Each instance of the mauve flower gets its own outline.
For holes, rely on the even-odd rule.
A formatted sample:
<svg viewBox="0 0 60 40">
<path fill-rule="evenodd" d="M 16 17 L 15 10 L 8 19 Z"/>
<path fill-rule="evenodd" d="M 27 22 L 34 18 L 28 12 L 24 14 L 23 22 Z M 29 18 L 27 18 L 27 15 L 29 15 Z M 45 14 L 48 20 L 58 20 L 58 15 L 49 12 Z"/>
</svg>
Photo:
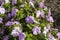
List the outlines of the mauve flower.
<svg viewBox="0 0 60 40">
<path fill-rule="evenodd" d="M 15 37 L 19 35 L 19 31 L 20 33 L 21 31 L 19 27 L 14 27 L 14 28 L 11 33 L 12 36 Z"/>
<path fill-rule="evenodd" d="M 49 8 L 48 12 L 48 16 L 51 16 L 51 10 Z"/>
<path fill-rule="evenodd" d="M 34 17 L 32 16 L 27 16 L 25 20 L 27 24 L 28 23 L 33 23 L 34 21 Z"/>
<path fill-rule="evenodd" d="M 24 32 L 23 34 L 19 27 L 14 27 L 14 28 L 11 33 L 12 36 L 14 37 L 18 36 L 19 38 L 19 40 L 24 40 L 26 36 Z"/>
<path fill-rule="evenodd" d="M 52 15 L 51 17 L 51 12 L 49 8 L 48 15 L 46 17 L 47 21 L 52 22 L 54 22 Z"/>
<path fill-rule="evenodd" d="M 44 7 L 44 3 L 42 2 L 39 3 L 39 8 L 43 8 Z"/>
<path fill-rule="evenodd" d="M 19 33 L 18 37 L 19 35 L 19 40 L 25 40 L 26 36 L 25 33 L 19 32 Z"/>
<path fill-rule="evenodd" d="M 4 14 L 5 12 L 5 8 L 4 8 L 0 6 L 0 14 Z"/>
<path fill-rule="evenodd" d="M 13 22 L 9 21 L 6 23 L 5 22 L 5 26 L 9 26 L 13 25 Z"/>
<path fill-rule="evenodd" d="M 4 18 L 0 18 L 0 25 L 2 23 L 3 19 Z"/>
<path fill-rule="evenodd" d="M 50 22 L 54 22 L 54 21 L 52 17 L 53 16 L 46 16 L 46 20 Z"/>
<path fill-rule="evenodd" d="M 49 38 L 54 38 L 54 37 L 50 32 L 49 34 Z"/>
<path fill-rule="evenodd" d="M 5 3 L 10 3 L 9 0 L 5 0 Z"/>
<path fill-rule="evenodd" d="M 43 19 L 44 17 L 44 11 L 39 12 L 41 13 L 40 15 Z"/>
<path fill-rule="evenodd" d="M 33 34 L 36 35 L 40 34 L 41 32 L 41 28 L 37 26 L 35 26 L 32 30 Z"/>
<path fill-rule="evenodd" d="M 19 40 L 24 40 L 26 36 L 24 32 L 23 34 L 19 27 L 14 27 L 14 28 L 11 33 L 12 36 L 14 37 L 18 36 L 19 38 Z"/>
<path fill-rule="evenodd" d="M 49 34 L 48 37 L 49 35 L 49 40 L 56 40 L 52 34 L 50 32 Z"/>
<path fill-rule="evenodd" d="M 3 40 L 8 40 L 9 39 L 7 35 L 5 36 L 3 36 Z"/>
<path fill-rule="evenodd" d="M 60 40 L 60 32 L 58 32 L 57 35 Z"/>
<path fill-rule="evenodd" d="M 14 16 L 16 16 L 16 9 L 14 8 L 12 8 L 11 14 L 12 18 Z"/>
<path fill-rule="evenodd" d="M 12 5 L 13 5 L 17 4 L 17 0 L 12 0 Z"/>
<path fill-rule="evenodd" d="M 43 19 L 44 17 L 44 11 L 42 11 L 38 10 L 36 13 L 36 18 L 40 17 L 40 15 Z"/>
</svg>

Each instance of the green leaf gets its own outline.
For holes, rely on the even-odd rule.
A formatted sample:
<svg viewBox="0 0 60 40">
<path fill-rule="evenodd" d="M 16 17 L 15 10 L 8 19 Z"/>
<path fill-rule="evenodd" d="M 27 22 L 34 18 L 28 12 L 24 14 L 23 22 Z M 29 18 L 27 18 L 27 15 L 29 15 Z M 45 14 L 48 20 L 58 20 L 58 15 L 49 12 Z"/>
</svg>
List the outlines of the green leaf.
<svg viewBox="0 0 60 40">
<path fill-rule="evenodd" d="M 57 31 L 52 31 L 52 33 L 55 37 L 57 33 Z"/>
<path fill-rule="evenodd" d="M 18 10 L 17 17 L 19 19 L 21 19 L 25 17 L 25 16 L 22 10 L 20 10 L 19 12 Z"/>
<path fill-rule="evenodd" d="M 5 9 L 9 10 L 10 11 L 11 11 L 11 7 L 10 3 L 6 4 L 3 5 Z"/>
<path fill-rule="evenodd" d="M 41 25 L 41 28 L 43 28 L 45 27 L 45 23 L 41 23 L 40 27 Z"/>
</svg>

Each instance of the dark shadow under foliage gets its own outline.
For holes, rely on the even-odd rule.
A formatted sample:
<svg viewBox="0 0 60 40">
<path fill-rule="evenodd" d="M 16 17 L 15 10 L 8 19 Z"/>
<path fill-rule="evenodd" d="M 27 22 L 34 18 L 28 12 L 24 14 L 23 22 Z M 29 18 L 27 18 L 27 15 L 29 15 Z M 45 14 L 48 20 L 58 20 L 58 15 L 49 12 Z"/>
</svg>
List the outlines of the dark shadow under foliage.
<svg viewBox="0 0 60 40">
<path fill-rule="evenodd" d="M 52 15 L 54 19 L 55 23 L 54 21 L 54 27 L 59 29 L 60 32 L 60 0 L 46 0 L 45 3 L 46 6 L 48 6 L 48 8 L 51 8 Z"/>
</svg>

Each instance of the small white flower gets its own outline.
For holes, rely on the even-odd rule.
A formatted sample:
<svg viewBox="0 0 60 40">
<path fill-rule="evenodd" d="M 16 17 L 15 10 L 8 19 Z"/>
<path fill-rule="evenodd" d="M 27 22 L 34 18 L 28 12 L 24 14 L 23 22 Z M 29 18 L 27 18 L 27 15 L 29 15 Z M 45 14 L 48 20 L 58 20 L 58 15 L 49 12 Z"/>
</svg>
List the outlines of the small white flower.
<svg viewBox="0 0 60 40">
<path fill-rule="evenodd" d="M 47 24 L 47 29 L 50 30 L 51 28 L 50 29 L 50 24 Z"/>
<path fill-rule="evenodd" d="M 15 21 L 14 20 L 14 24 L 19 24 L 19 22 Z"/>
<path fill-rule="evenodd" d="M 9 3 L 9 0 L 5 0 L 5 3 Z"/>
<path fill-rule="evenodd" d="M 30 0 L 29 4 L 34 8 L 34 5 Z"/>
<path fill-rule="evenodd" d="M 4 14 L 5 12 L 5 8 L 4 8 L 0 6 L 0 14 Z"/>
<path fill-rule="evenodd" d="M 49 28 L 48 30 L 45 26 L 44 29 L 43 33 L 46 37 L 46 35 L 49 30 Z"/>
<path fill-rule="evenodd" d="M 22 32 L 21 31 L 19 27 L 14 27 L 14 30 Z"/>
<path fill-rule="evenodd" d="M 46 16 L 46 20 L 50 22 L 54 22 L 53 17 L 51 16 Z"/>
<path fill-rule="evenodd" d="M 37 35 L 38 34 L 38 32 L 37 34 L 35 30 L 33 33 L 35 35 Z"/>
<path fill-rule="evenodd" d="M 21 4 L 20 7 L 24 7 L 24 4 Z"/>
<path fill-rule="evenodd" d="M 34 19 L 34 23 L 39 24 L 41 24 L 35 20 Z"/>
<path fill-rule="evenodd" d="M 47 10 L 48 9 L 47 6 L 44 6 L 44 10 Z"/>
<path fill-rule="evenodd" d="M 45 31 L 43 31 L 44 36 L 46 36 L 47 32 Z"/>
<path fill-rule="evenodd" d="M 17 13 L 18 11 L 18 9 L 14 9 L 16 10 Z"/>
<path fill-rule="evenodd" d="M 52 40 L 57 40 L 54 38 L 52 38 Z"/>
<path fill-rule="evenodd" d="M 36 18 L 40 17 L 40 11 L 39 9 L 36 13 Z"/>
<path fill-rule="evenodd" d="M 19 22 L 15 21 L 14 20 L 13 24 L 17 24 L 21 25 Z"/>
<path fill-rule="evenodd" d="M 11 35 L 14 37 L 18 36 L 19 33 L 15 30 L 12 30 Z"/>
<path fill-rule="evenodd" d="M 15 37 L 19 35 L 18 31 L 19 32 L 21 32 L 20 28 L 18 27 L 14 27 L 14 28 L 11 33 L 12 36 Z"/>
<path fill-rule="evenodd" d="M 43 19 L 44 17 L 44 11 L 42 10 L 43 11 L 38 10 L 36 13 L 36 18 L 40 17 L 40 15 Z"/>
<path fill-rule="evenodd" d="M 33 34 L 36 35 L 40 34 L 41 32 L 41 28 L 37 26 L 35 26 L 32 30 Z"/>
</svg>

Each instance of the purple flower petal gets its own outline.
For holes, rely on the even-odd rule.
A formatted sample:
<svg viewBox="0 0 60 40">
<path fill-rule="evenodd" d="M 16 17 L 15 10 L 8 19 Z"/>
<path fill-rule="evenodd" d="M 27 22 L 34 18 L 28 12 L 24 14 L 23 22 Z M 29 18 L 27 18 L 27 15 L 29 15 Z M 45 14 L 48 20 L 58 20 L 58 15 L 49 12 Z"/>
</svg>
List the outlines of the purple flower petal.
<svg viewBox="0 0 60 40">
<path fill-rule="evenodd" d="M 25 33 L 20 33 L 19 31 L 19 40 L 24 40 L 26 36 Z"/>
<path fill-rule="evenodd" d="M 11 18 L 11 14 L 10 13 L 6 15 L 7 20 L 8 19 Z"/>
<path fill-rule="evenodd" d="M 1 17 L 0 20 L 0 25 L 2 23 L 3 19 Z"/>
<path fill-rule="evenodd" d="M 47 29 L 50 30 L 51 28 L 50 29 L 50 24 L 47 24 Z"/>
<path fill-rule="evenodd" d="M 4 33 L 4 29 L 2 27 L 2 31 L 1 29 L 0 34 L 3 34 Z"/>
<path fill-rule="evenodd" d="M 12 5 L 13 5 L 17 4 L 17 0 L 12 0 Z"/>
<path fill-rule="evenodd" d="M 13 7 L 12 9 L 11 16 L 16 16 L 16 11 Z"/>
<path fill-rule="evenodd" d="M 5 22 L 5 26 L 9 26 L 13 25 L 13 22 L 9 21 L 6 23 Z"/>
<path fill-rule="evenodd" d="M 44 11 L 37 10 L 39 11 L 36 12 L 36 16 L 37 18 L 41 16 L 43 19 L 44 17 Z"/>
<path fill-rule="evenodd" d="M 27 16 L 25 20 L 27 23 L 33 23 L 34 21 L 34 17 L 32 16 Z"/>
<path fill-rule="evenodd" d="M 3 40 L 8 40 L 8 36 L 7 35 L 3 37 Z"/>
<path fill-rule="evenodd" d="M 49 8 L 48 15 L 49 16 L 51 16 L 51 12 Z"/>
<path fill-rule="evenodd" d="M 53 18 L 51 17 L 53 16 L 46 16 L 47 21 L 52 22 L 54 22 Z"/>
<path fill-rule="evenodd" d="M 56 40 L 52 34 L 50 32 L 49 34 L 49 39 L 52 40 Z"/>
<path fill-rule="evenodd" d="M 43 8 L 44 7 L 44 3 L 42 2 L 39 3 L 39 8 Z"/>
<path fill-rule="evenodd" d="M 58 32 L 57 35 L 60 40 L 60 32 Z"/>
<path fill-rule="evenodd" d="M 41 28 L 36 26 L 32 29 L 33 34 L 36 35 L 40 34 L 41 32 L 41 30 L 40 32 Z"/>
<path fill-rule="evenodd" d="M 2 4 L 2 0 L 0 0 L 0 6 Z"/>
</svg>

